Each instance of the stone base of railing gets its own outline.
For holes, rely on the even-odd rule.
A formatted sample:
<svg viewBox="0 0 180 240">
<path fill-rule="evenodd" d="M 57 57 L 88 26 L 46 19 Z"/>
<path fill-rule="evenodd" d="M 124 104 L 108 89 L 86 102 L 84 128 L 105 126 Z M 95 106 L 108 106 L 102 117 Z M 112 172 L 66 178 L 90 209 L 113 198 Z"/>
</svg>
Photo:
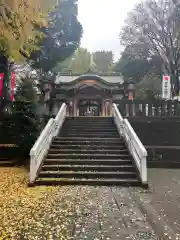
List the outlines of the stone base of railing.
<svg viewBox="0 0 180 240">
<path fill-rule="evenodd" d="M 33 187 L 37 186 L 34 181 L 32 184 L 31 182 L 28 182 L 28 187 Z"/>
<path fill-rule="evenodd" d="M 147 183 L 141 183 L 141 186 L 142 188 L 147 190 L 148 188 L 149 190 L 149 184 Z"/>
</svg>

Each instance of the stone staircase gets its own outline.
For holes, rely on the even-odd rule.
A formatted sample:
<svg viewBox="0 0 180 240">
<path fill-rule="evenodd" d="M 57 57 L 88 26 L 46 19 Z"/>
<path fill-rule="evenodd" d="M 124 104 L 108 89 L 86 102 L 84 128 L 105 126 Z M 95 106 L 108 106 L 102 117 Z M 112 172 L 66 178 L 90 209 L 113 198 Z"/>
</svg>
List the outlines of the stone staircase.
<svg viewBox="0 0 180 240">
<path fill-rule="evenodd" d="M 0 167 L 13 167 L 15 164 L 16 163 L 15 160 L 13 160 L 3 157 L 5 158 L 0 158 Z"/>
<path fill-rule="evenodd" d="M 43 185 L 70 184 L 85 184 L 104 185 L 109 184 L 116 185 L 116 184 L 129 186 L 136 186 L 140 185 L 141 181 L 133 160 L 128 151 L 122 138 L 120 138 L 112 117 L 76 117 L 70 118 L 70 117 L 65 120 L 61 131 L 58 136 L 54 138 L 48 153 L 42 164 L 36 180 L 36 184 Z"/>
</svg>

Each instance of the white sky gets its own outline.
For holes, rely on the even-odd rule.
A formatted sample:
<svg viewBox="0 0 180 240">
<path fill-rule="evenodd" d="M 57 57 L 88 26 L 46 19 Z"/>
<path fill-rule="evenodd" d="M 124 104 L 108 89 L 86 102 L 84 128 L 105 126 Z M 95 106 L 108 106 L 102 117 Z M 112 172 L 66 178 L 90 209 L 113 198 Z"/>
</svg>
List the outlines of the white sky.
<svg viewBox="0 0 180 240">
<path fill-rule="evenodd" d="M 90 51 L 103 50 L 112 50 L 115 55 L 115 59 L 119 58 L 121 49 L 119 41 L 119 33 L 122 26 L 127 15 L 127 12 L 131 10 L 136 3 L 140 1 L 136 0 L 78 0 L 79 12 L 79 17 L 78 17 L 80 21 L 83 26 L 84 32 L 81 45 L 86 48 Z"/>
</svg>

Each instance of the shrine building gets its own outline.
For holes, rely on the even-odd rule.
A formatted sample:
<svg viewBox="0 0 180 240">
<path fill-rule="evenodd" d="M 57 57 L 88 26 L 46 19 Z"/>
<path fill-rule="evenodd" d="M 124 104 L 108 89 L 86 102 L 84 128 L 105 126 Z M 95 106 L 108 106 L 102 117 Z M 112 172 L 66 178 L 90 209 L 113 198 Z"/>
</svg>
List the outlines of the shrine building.
<svg viewBox="0 0 180 240">
<path fill-rule="evenodd" d="M 45 81 L 44 87 L 44 97 L 45 107 L 48 114 L 53 115 L 57 114 L 60 107 L 64 101 L 67 105 L 67 110 L 68 116 L 112 116 L 112 103 L 118 101 L 126 97 L 130 97 L 134 95 L 134 90 L 132 84 L 130 84 L 125 88 L 123 79 L 119 73 L 109 74 L 100 74 L 98 75 L 89 73 L 84 75 L 76 74 L 62 73 L 57 76 L 55 82 L 49 80 Z"/>
</svg>

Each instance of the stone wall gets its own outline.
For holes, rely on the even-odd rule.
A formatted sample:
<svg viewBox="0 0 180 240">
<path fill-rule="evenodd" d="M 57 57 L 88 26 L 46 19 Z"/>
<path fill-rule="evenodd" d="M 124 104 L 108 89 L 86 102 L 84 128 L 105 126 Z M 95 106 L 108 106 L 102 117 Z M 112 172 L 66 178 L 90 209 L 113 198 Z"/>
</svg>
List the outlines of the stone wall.
<svg viewBox="0 0 180 240">
<path fill-rule="evenodd" d="M 142 118 L 128 118 L 132 126 L 140 139 L 145 146 L 148 152 L 147 166 L 151 168 L 180 168 L 180 118 L 160 118 L 156 119 L 152 118 L 146 118 L 140 117 Z"/>
<path fill-rule="evenodd" d="M 132 126 L 137 134 L 144 145 L 148 145 L 153 146 L 151 145 L 158 146 L 180 146 L 180 118 L 156 118 L 158 119 L 152 118 L 145 118 L 142 117 L 138 118 L 129 118 L 129 120 Z"/>
</svg>

